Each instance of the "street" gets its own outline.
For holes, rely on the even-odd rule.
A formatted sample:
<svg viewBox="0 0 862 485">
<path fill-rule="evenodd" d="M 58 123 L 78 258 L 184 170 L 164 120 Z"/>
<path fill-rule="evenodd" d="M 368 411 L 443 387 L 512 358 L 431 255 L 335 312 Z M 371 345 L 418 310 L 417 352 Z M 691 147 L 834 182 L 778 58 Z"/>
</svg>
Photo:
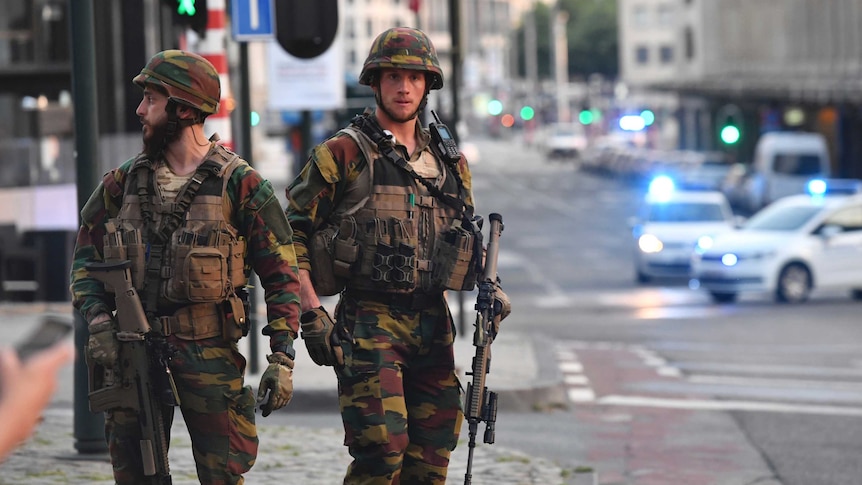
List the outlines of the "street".
<svg viewBox="0 0 862 485">
<path fill-rule="evenodd" d="M 769 295 L 743 296 L 736 305 L 714 305 L 707 295 L 688 289 L 686 281 L 660 281 L 642 287 L 635 284 L 628 216 L 633 215 L 641 192 L 622 183 L 579 172 L 570 164 L 547 164 L 536 151 L 507 141 L 480 143 L 481 160 L 473 166 L 478 212 L 500 212 L 505 220 L 499 271 L 515 310 L 504 326 L 537 335 L 548 344 L 568 387 L 568 409 L 521 415 L 500 415 L 497 442 L 574 466 L 588 463 L 599 471 L 599 483 L 753 483 L 771 479 L 786 485 L 862 484 L 862 466 L 857 458 L 862 441 L 862 329 L 858 324 L 859 305 L 846 294 L 815 293 L 810 302 L 800 305 L 776 305 Z M 729 474 L 744 464 L 723 463 L 728 446 L 745 446 L 758 451 L 773 475 L 753 478 L 752 482 L 722 481 L 722 465 Z M 593 413 L 606 425 L 605 433 L 596 433 L 594 442 L 566 443 L 566 436 L 576 436 L 565 413 Z M 615 475 L 638 460 L 643 460 L 641 475 Z M 630 423 L 624 436 L 618 435 L 622 423 Z M 640 420 L 653 421 L 647 428 L 637 427 Z M 696 458 L 685 450 L 699 448 Z"/>
</svg>

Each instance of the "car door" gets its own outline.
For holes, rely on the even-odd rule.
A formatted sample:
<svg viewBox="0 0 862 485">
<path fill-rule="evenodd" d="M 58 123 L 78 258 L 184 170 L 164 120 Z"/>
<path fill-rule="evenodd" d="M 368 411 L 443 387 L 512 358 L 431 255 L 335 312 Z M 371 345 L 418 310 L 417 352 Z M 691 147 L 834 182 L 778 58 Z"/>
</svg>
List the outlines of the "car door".
<svg viewBox="0 0 862 485">
<path fill-rule="evenodd" d="M 815 286 L 852 286 L 856 287 L 862 285 L 862 203 L 856 203 L 836 211 L 824 220 L 817 232 L 822 241 L 820 254 L 815 258 L 816 263 L 815 272 Z"/>
</svg>

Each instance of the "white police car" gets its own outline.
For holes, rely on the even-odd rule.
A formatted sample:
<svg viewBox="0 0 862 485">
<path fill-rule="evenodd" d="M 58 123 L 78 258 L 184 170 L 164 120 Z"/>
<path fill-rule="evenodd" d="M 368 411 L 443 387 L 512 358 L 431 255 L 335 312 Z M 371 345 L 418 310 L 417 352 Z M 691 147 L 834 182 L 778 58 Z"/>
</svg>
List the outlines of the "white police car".
<svg viewBox="0 0 862 485">
<path fill-rule="evenodd" d="M 659 176 L 652 181 L 638 217 L 631 220 L 634 243 L 634 255 L 636 278 L 639 283 L 645 283 L 656 277 L 689 277 L 692 253 L 697 243 L 707 246 L 712 236 L 734 229 L 735 221 L 730 205 L 722 193 L 715 191 L 676 191 L 673 181 L 665 176 Z"/>
<path fill-rule="evenodd" d="M 824 194 L 825 185 L 823 181 L 812 182 L 815 187 L 814 195 L 797 195 L 781 198 L 752 216 L 741 229 L 717 236 L 710 247 L 696 249 L 692 261 L 692 287 L 708 291 L 715 302 L 733 302 L 741 292 L 771 292 L 779 302 L 802 302 L 808 298 L 813 288 L 846 288 L 852 290 L 853 298 L 862 299 L 862 194 Z"/>
</svg>

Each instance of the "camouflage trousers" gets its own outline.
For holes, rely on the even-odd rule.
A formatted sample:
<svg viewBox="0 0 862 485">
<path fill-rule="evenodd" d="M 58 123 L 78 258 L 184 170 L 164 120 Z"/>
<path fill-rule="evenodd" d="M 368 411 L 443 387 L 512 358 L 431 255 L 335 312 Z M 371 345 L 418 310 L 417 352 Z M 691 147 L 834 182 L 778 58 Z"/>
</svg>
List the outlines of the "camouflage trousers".
<svg viewBox="0 0 862 485">
<path fill-rule="evenodd" d="M 353 335 L 353 342 L 344 342 L 345 366 L 336 370 L 341 414 L 345 432 L 345 443 L 353 460 L 346 473 L 344 484 L 445 484 L 450 455 L 456 446 L 463 420 L 460 386 L 455 372 L 453 347 L 454 329 L 448 308 L 442 298 L 438 305 L 419 312 L 368 301 L 358 302 L 346 297 L 341 300 L 337 312 L 339 320 Z"/>
<path fill-rule="evenodd" d="M 219 485 L 244 483 L 242 474 L 248 471 L 257 459 L 258 439 L 254 419 L 255 398 L 250 387 L 243 387 L 243 374 L 246 362 L 234 343 L 226 342 L 219 337 L 195 341 L 184 341 L 172 336 L 168 340 L 177 350 L 170 365 L 181 400 L 180 409 L 189 432 L 198 477 L 201 484 Z M 139 441 L 141 434 L 137 413 L 128 410 L 116 409 L 106 413 L 106 434 L 115 480 L 118 485 L 148 483 L 143 474 Z M 174 412 L 174 407 L 164 407 L 163 413 L 168 443 Z"/>
</svg>

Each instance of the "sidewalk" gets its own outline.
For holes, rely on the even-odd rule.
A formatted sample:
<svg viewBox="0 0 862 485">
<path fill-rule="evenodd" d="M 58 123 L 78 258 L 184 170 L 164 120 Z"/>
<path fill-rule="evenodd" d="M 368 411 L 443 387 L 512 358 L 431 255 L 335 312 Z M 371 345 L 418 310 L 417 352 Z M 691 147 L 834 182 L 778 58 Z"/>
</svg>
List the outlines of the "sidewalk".
<svg viewBox="0 0 862 485">
<path fill-rule="evenodd" d="M 295 393 L 292 401 L 283 413 L 290 418 L 275 420 L 259 419 L 260 451 L 257 463 L 246 476 L 246 483 L 297 483 L 307 485 L 339 483 L 350 459 L 342 443 L 343 437 L 337 410 L 336 379 L 332 369 L 313 365 L 302 344 L 298 341 L 294 379 Z M 64 370 L 56 396 L 34 436 L 0 466 L 0 484 L 39 484 L 78 483 L 112 484 L 110 464 L 104 455 L 91 456 L 78 454 L 74 448 L 72 366 Z M 541 355 L 527 334 L 503 331 L 492 347 L 492 360 L 487 386 L 498 393 L 500 410 L 528 411 L 557 405 L 563 398 L 561 379 L 553 366 L 543 364 Z M 517 451 L 482 444 L 481 433 L 485 426 L 481 426 L 473 462 L 473 484 L 574 484 L 571 474 L 547 460 L 534 458 Z M 8 345 L 22 338 L 45 312 L 72 315 L 71 304 L 0 304 L 0 338 Z M 197 484 L 188 438 L 181 415 L 177 413 L 172 433 L 170 456 L 174 484 Z M 471 323 L 465 336 L 459 336 L 456 342 L 456 363 L 464 386 L 470 378 L 464 374 L 470 367 L 474 352 Z M 450 465 L 450 483 L 463 483 L 467 457 L 467 430 L 465 426 Z M 260 376 L 248 375 L 245 382 L 256 387 Z M 320 413 L 331 413 L 332 419 L 320 418 Z M 261 348 L 265 349 L 265 341 L 261 339 Z M 297 424 L 276 424 L 285 421 Z"/>
</svg>

